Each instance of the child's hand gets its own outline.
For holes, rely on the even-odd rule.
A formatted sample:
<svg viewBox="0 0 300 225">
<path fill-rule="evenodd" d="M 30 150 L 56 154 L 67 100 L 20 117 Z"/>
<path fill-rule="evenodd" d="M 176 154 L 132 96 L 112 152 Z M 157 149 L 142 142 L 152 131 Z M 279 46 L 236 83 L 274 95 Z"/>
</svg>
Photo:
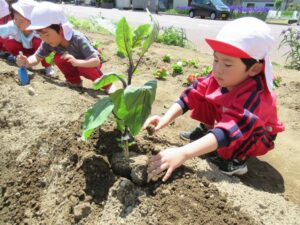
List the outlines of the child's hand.
<svg viewBox="0 0 300 225">
<path fill-rule="evenodd" d="M 155 176 L 166 170 L 168 170 L 167 171 L 162 180 L 164 183 L 169 178 L 175 169 L 183 164 L 187 159 L 187 158 L 181 148 L 169 148 L 154 156 L 149 160 L 147 172 L 148 174 L 148 181 L 149 181 Z"/>
<path fill-rule="evenodd" d="M 146 129 L 149 125 L 153 125 L 155 127 L 155 131 L 157 131 L 162 128 L 166 125 L 167 125 L 164 120 L 163 117 L 155 115 L 156 116 L 153 116 L 147 119 L 143 126 L 143 129 Z"/>
<path fill-rule="evenodd" d="M 16 59 L 16 62 L 18 66 L 23 66 L 25 67 L 29 64 L 28 59 L 26 56 L 24 56 L 22 52 L 19 52 L 19 54 Z"/>
<path fill-rule="evenodd" d="M 78 60 L 73 56 L 67 53 L 65 54 L 64 54 L 60 57 L 63 59 L 72 64 L 72 66 L 77 67 L 79 66 Z"/>
</svg>

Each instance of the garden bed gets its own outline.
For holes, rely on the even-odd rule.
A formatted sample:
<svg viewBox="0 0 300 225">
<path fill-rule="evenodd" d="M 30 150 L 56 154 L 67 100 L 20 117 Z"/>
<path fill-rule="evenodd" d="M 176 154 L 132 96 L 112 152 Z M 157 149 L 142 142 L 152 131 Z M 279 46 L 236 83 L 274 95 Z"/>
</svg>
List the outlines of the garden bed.
<svg viewBox="0 0 300 225">
<path fill-rule="evenodd" d="M 123 177 L 114 172 L 111 158 L 120 150 L 116 139 L 119 135 L 111 121 L 95 131 L 91 138 L 85 142 L 81 141 L 81 127 L 84 111 L 99 98 L 105 96 L 102 92 L 90 90 L 91 85 L 90 81 L 84 81 L 85 89 L 70 89 L 65 85 L 61 73 L 58 81 L 43 77 L 39 71 L 31 73 L 30 88 L 17 85 L 17 68 L 0 60 L 0 127 L 0 224 L 76 224 L 183 224 L 296 224 L 299 220 L 299 169 L 296 162 L 300 159 L 297 147 L 300 143 L 296 137 L 300 136 L 299 111 L 299 101 L 300 79 L 298 71 L 275 69 L 283 78 L 283 84 L 277 91 L 279 95 L 279 113 L 288 130 L 278 136 L 276 149 L 265 158 L 254 159 L 250 164 L 250 171 L 242 180 L 222 175 L 214 166 L 199 158 L 193 159 L 177 170 L 167 183 L 156 181 L 141 186 L 132 182 L 130 176 Z M 199 61 L 199 68 L 184 66 L 184 75 L 170 73 L 164 80 L 159 80 L 156 100 L 153 107 L 152 114 L 161 114 L 175 101 L 183 89 L 188 74 L 197 72 L 205 65 L 210 64 L 211 56 L 201 54 L 193 50 L 154 44 L 134 78 L 133 85 L 140 85 L 153 78 L 153 74 L 157 69 L 164 67 L 171 71 L 171 64 L 161 61 L 162 56 L 169 52 L 172 64 L 183 59 Z M 151 137 L 144 131 L 137 137 L 137 144 L 130 150 L 139 155 L 147 155 L 170 146 L 178 146 L 186 144 L 178 138 L 178 131 L 192 128 L 196 124 L 185 115 L 172 125 Z M 101 41 L 107 62 L 102 66 L 105 72 L 111 71 L 126 72 L 125 60 L 116 56 L 116 46 L 112 36 L 90 34 L 89 39 Z"/>
</svg>

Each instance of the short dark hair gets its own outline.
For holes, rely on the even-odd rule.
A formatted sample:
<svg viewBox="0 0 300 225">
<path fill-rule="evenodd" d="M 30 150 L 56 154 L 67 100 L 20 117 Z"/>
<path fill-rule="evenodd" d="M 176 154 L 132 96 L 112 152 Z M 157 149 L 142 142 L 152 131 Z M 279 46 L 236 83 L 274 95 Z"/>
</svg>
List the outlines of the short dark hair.
<svg viewBox="0 0 300 225">
<path fill-rule="evenodd" d="M 48 27 L 49 28 L 50 28 L 54 30 L 58 33 L 60 32 L 61 26 L 58 24 L 53 24 Z"/>
<path fill-rule="evenodd" d="M 246 71 L 250 69 L 255 63 L 263 63 L 263 60 L 257 60 L 253 58 L 240 58 L 243 63 L 244 63 L 246 67 Z"/>
</svg>

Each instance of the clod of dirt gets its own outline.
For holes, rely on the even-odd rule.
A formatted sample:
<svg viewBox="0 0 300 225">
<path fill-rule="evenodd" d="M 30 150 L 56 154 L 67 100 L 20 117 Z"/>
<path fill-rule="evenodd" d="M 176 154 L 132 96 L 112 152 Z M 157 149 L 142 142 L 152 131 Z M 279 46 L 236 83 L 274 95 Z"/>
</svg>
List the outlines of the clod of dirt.
<svg viewBox="0 0 300 225">
<path fill-rule="evenodd" d="M 77 222 L 81 220 L 83 218 L 87 217 L 91 212 L 91 208 L 90 204 L 85 202 L 85 203 L 80 204 L 74 207 L 74 213 L 75 219 Z"/>
<path fill-rule="evenodd" d="M 133 182 L 140 185 L 146 184 L 147 180 L 147 171 L 148 157 L 145 155 L 138 155 L 130 158 L 131 160 L 130 159 L 131 175 L 130 173 Z"/>
<path fill-rule="evenodd" d="M 132 180 L 135 184 L 142 185 L 147 183 L 147 167 L 148 157 L 145 155 L 137 155 L 136 153 L 130 152 L 129 156 L 129 160 L 126 160 L 123 153 L 115 153 L 112 157 L 110 163 L 114 172 L 117 174 Z"/>
<path fill-rule="evenodd" d="M 150 125 L 147 126 L 146 129 L 148 133 L 148 135 L 152 136 L 155 132 L 155 126 L 150 124 Z"/>
<path fill-rule="evenodd" d="M 33 87 L 30 86 L 30 88 L 29 86 L 27 90 L 29 95 L 34 96 L 35 95 L 35 91 Z"/>
</svg>

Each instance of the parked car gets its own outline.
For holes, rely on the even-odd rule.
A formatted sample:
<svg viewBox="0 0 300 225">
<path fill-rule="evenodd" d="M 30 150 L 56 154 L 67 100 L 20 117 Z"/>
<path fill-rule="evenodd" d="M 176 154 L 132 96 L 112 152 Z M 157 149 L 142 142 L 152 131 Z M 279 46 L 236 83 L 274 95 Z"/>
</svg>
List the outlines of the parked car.
<svg viewBox="0 0 300 225">
<path fill-rule="evenodd" d="M 208 17 L 213 20 L 217 19 L 218 18 L 225 20 L 230 16 L 230 11 L 229 7 L 222 2 L 222 0 L 192 0 L 191 4 L 191 8 L 189 11 L 189 16 L 192 18 L 196 16 L 200 16 L 202 18 Z"/>
</svg>

